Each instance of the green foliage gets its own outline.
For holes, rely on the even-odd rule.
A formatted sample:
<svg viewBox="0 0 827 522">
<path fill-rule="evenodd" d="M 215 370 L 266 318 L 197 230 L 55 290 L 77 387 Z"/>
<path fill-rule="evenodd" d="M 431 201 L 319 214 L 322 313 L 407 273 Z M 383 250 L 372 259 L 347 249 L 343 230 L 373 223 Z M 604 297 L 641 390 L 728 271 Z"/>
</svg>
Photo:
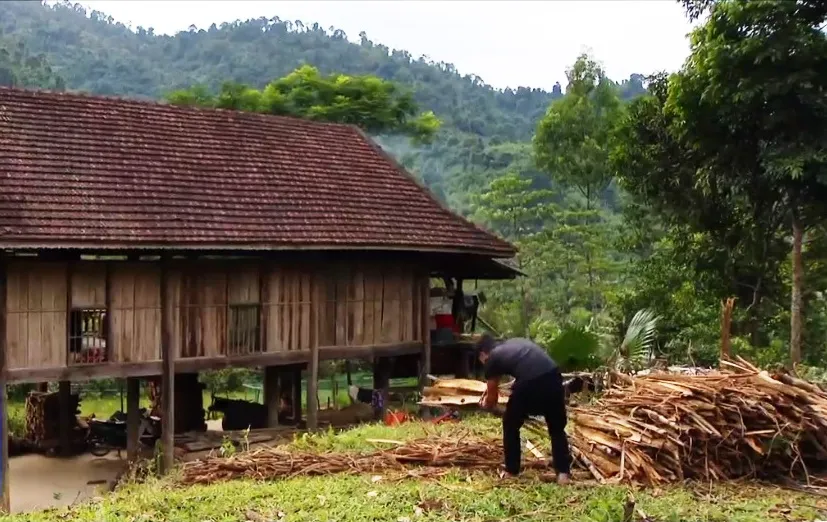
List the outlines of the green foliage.
<svg viewBox="0 0 827 522">
<path fill-rule="evenodd" d="M 539 122 L 533 143 L 538 167 L 564 185 L 575 187 L 584 197 L 587 210 L 592 207 L 596 199 L 612 179 L 612 173 L 608 168 L 609 138 L 622 112 L 622 108 L 615 84 L 606 78 L 603 71 L 594 59 L 582 54 L 567 73 L 569 83 L 566 95 L 552 103 L 545 115 Z"/>
<path fill-rule="evenodd" d="M 571 327 L 564 330 L 552 341 L 546 345 L 546 350 L 563 371 L 569 372 L 593 369 L 601 364 L 600 355 L 600 340 L 597 334 L 582 327 Z"/>
<path fill-rule="evenodd" d="M 611 362 L 612 365 L 632 369 L 641 367 L 654 356 L 656 341 L 656 327 L 659 318 L 652 311 L 643 309 L 638 311 L 629 322 L 626 332 Z"/>
<path fill-rule="evenodd" d="M 802 301 L 801 270 L 796 270 L 796 278 L 785 281 L 783 265 L 789 261 L 788 232 L 814 226 L 823 222 L 825 156 L 821 153 L 827 125 L 823 93 L 827 78 L 824 72 L 827 38 L 821 30 L 827 14 L 822 3 L 728 0 L 716 2 L 684 2 L 693 16 L 709 8 L 710 18 L 692 33 L 692 52 L 683 69 L 668 79 L 663 75 L 653 78 L 650 96 L 634 101 L 617 135 L 613 159 L 624 187 L 662 216 L 667 232 L 688 248 L 694 266 L 682 267 L 685 276 L 697 275 L 701 291 L 713 303 L 730 295 L 737 297 L 745 312 L 732 327 L 738 335 L 747 333 L 753 346 L 768 346 L 779 332 L 775 319 L 782 315 L 779 304 L 785 286 L 794 293 L 790 328 L 792 359 L 799 358 Z"/>
<path fill-rule="evenodd" d="M 370 134 L 402 134 L 411 136 L 420 141 L 430 141 L 440 126 L 440 122 L 432 111 L 417 115 L 418 110 L 411 94 L 400 90 L 397 85 L 374 76 L 350 76 L 342 74 L 321 75 L 316 67 L 304 65 L 284 77 L 270 82 L 265 88 L 258 90 L 242 84 L 229 82 L 222 85 L 219 93 L 212 97 L 205 87 L 201 85 L 173 92 L 166 97 L 173 104 L 192 106 L 201 106 L 299 117 L 308 119 L 356 125 Z"/>
<path fill-rule="evenodd" d="M 206 392 L 222 395 L 230 393 L 243 391 L 245 383 L 256 381 L 260 381 L 260 372 L 247 368 L 227 368 L 223 369 L 200 373 L 200 381 L 206 385 Z"/>
<path fill-rule="evenodd" d="M 5 38 L 0 35 L 0 86 L 36 88 L 55 90 L 63 90 L 65 85 L 63 79 L 54 72 L 43 55 L 32 55 L 27 49 L 23 42 Z"/>
</svg>

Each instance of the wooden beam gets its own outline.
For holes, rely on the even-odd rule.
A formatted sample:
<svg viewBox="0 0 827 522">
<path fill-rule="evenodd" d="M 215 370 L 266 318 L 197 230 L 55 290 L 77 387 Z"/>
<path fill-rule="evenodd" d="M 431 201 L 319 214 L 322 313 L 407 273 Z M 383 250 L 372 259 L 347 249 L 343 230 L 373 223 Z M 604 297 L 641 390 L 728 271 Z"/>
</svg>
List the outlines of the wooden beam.
<svg viewBox="0 0 827 522">
<path fill-rule="evenodd" d="M 161 382 L 162 392 L 162 443 L 163 457 L 161 470 L 163 474 L 169 473 L 174 465 L 174 403 L 175 393 L 174 389 L 175 357 L 172 340 L 172 316 L 173 312 L 172 293 L 170 289 L 170 272 L 168 263 L 164 262 L 161 269 L 161 338 L 162 378 Z"/>
<path fill-rule="evenodd" d="M 157 376 L 161 373 L 161 361 L 138 363 L 111 363 L 82 365 L 69 367 L 27 368 L 8 370 L 8 379 L 9 383 L 24 383 L 28 382 L 35 383 L 43 381 L 84 381 L 102 378 L 119 378 Z"/>
<path fill-rule="evenodd" d="M 6 378 L 7 376 L 6 367 L 7 337 L 6 333 L 7 325 L 7 274 L 5 260 L 0 257 L 0 514 L 10 514 L 10 506 L 8 432 L 8 412 Z"/>
<path fill-rule="evenodd" d="M 280 407 L 281 398 L 280 387 L 280 369 L 276 366 L 268 366 L 264 368 L 263 402 L 267 409 L 267 428 L 276 428 L 279 424 L 278 418 Z"/>
<path fill-rule="evenodd" d="M 136 462 L 138 458 L 140 444 L 139 437 L 140 415 L 139 409 L 140 399 L 140 379 L 133 377 L 129 377 L 126 382 L 127 388 L 127 456 L 130 463 Z"/>
<path fill-rule="evenodd" d="M 62 456 L 70 456 L 72 449 L 72 430 L 75 418 L 75 411 L 71 409 L 71 383 L 68 381 L 60 381 L 58 394 L 59 408 L 59 418 L 58 422 L 59 432 L 59 450 Z"/>
<path fill-rule="evenodd" d="M 132 363 L 107 363 L 57 367 L 12 369 L 7 372 L 8 383 L 35 383 L 45 381 L 83 381 L 104 378 L 148 377 L 160 375 L 162 371 L 162 361 L 155 361 Z M 269 366 L 290 366 L 310 362 L 311 350 L 291 351 L 255 354 L 231 357 L 222 356 L 214 357 L 195 357 L 175 359 L 175 371 L 179 373 L 191 373 L 229 368 Z M 368 358 L 382 356 L 396 356 L 423 353 L 423 343 L 412 342 L 343 347 L 322 347 L 318 349 L 320 361 L 326 360 Z"/>
</svg>

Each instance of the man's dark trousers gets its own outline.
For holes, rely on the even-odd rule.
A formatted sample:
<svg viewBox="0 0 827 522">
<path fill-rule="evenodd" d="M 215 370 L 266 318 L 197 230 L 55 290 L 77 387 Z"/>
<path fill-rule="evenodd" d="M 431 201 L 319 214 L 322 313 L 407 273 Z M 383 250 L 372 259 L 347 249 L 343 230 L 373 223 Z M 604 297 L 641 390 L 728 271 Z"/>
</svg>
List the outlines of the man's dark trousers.
<svg viewBox="0 0 827 522">
<path fill-rule="evenodd" d="M 559 368 L 535 378 L 524 382 L 519 381 L 514 384 L 506 409 L 503 421 L 503 437 L 506 472 L 517 475 L 521 468 L 521 453 L 520 430 L 528 416 L 541 416 L 545 418 L 552 444 L 553 465 L 557 473 L 569 473 L 571 460 L 569 446 L 565 430 L 567 420 L 566 413 L 566 401 L 562 378 Z"/>
</svg>

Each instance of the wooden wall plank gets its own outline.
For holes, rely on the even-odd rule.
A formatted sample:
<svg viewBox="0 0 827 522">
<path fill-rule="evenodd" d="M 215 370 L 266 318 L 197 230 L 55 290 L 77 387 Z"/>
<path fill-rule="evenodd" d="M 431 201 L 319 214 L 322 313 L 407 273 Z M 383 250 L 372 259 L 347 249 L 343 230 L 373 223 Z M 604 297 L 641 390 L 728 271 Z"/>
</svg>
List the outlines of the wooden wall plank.
<svg viewBox="0 0 827 522">
<path fill-rule="evenodd" d="M 201 297 L 200 323 L 204 355 L 210 357 L 220 356 L 226 354 L 227 328 L 227 276 L 223 269 L 216 267 L 205 273 L 205 277 L 200 282 L 199 293 Z"/>
<path fill-rule="evenodd" d="M 25 264 L 9 262 L 7 266 L 6 291 L 7 320 L 6 327 L 6 363 L 9 369 L 24 368 L 27 362 L 28 349 L 29 297 L 28 271 Z"/>
<path fill-rule="evenodd" d="M 119 362 L 145 362 L 160 360 L 160 271 L 157 265 L 149 263 L 119 263 L 111 265 L 110 286 L 110 300 L 112 308 L 109 312 L 111 317 L 110 326 L 112 330 L 110 337 L 114 344 L 110 357 Z"/>
<path fill-rule="evenodd" d="M 376 344 L 377 332 L 375 314 L 375 310 L 377 298 L 377 278 L 373 271 L 364 274 L 364 288 L 363 292 L 364 298 L 364 313 L 363 318 L 364 328 L 363 343 L 369 345 Z"/>
<path fill-rule="evenodd" d="M 95 309 L 105 308 L 106 304 L 106 272 L 105 263 L 87 261 L 73 264 L 71 276 L 71 303 L 73 308 Z"/>
<path fill-rule="evenodd" d="M 410 273 L 402 272 L 399 276 L 399 295 L 400 299 L 399 308 L 400 341 L 412 341 L 414 338 L 413 334 L 414 329 L 412 309 L 413 293 L 413 278 Z"/>
<path fill-rule="evenodd" d="M 67 299 L 66 278 L 66 263 L 13 262 L 8 265 L 7 288 L 5 294 L 5 303 L 8 308 L 7 328 L 5 337 L 7 344 L 7 366 L 12 369 L 64 366 L 66 362 L 67 337 L 66 332 L 66 303 Z"/>
<path fill-rule="evenodd" d="M 260 297 L 260 289 L 259 280 L 260 268 L 259 264 L 245 263 L 234 266 L 228 272 L 228 294 L 229 304 L 258 304 L 261 302 Z"/>
<path fill-rule="evenodd" d="M 385 273 L 383 288 L 383 305 L 382 328 L 382 334 L 381 338 L 383 343 L 388 343 L 400 340 L 400 276 L 394 271 L 390 271 Z"/>
<path fill-rule="evenodd" d="M 67 267 L 66 263 L 45 263 L 38 268 L 41 285 L 41 303 L 42 307 L 40 336 L 41 342 L 40 347 L 30 345 L 28 367 L 54 367 L 66 365 L 67 355 L 66 304 L 67 300 L 66 275 Z"/>
<path fill-rule="evenodd" d="M 336 299 L 336 317 L 334 345 L 339 346 L 348 346 L 347 332 L 348 328 L 348 278 L 349 270 L 343 266 L 338 266 L 335 271 Z"/>
<path fill-rule="evenodd" d="M 267 341 L 266 346 L 268 352 L 278 352 L 286 350 L 284 339 L 283 306 L 283 295 L 284 269 L 275 265 L 270 272 L 268 279 L 268 302 L 266 303 L 267 309 Z"/>
<path fill-rule="evenodd" d="M 317 338 L 317 334 L 314 331 L 315 327 L 313 322 L 314 320 L 313 307 L 316 303 L 314 292 L 313 275 L 311 271 L 303 270 L 300 275 L 301 287 L 299 298 L 300 302 L 298 309 L 299 320 L 300 322 L 299 341 L 296 349 L 303 350 L 310 350 L 313 338 Z"/>
<path fill-rule="evenodd" d="M 365 278 L 369 277 L 369 273 L 363 270 L 357 270 L 352 279 L 352 283 L 354 288 L 353 295 L 353 333 L 352 344 L 357 345 L 365 345 Z"/>
</svg>

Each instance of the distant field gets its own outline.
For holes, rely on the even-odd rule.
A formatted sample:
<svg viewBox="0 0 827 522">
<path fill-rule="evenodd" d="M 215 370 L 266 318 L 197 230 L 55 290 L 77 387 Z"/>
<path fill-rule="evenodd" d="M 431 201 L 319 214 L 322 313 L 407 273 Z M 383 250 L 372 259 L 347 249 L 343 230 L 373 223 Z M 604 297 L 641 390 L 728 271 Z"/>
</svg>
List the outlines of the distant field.
<svg viewBox="0 0 827 522">
<path fill-rule="evenodd" d="M 81 416 L 87 416 L 94 414 L 100 418 L 107 418 L 117 411 L 122 410 L 122 402 L 125 408 L 126 397 L 124 390 L 123 400 L 118 390 L 114 390 L 105 394 L 81 392 Z M 25 420 L 25 400 L 20 399 L 9 401 L 9 428 L 12 433 L 23 433 Z M 333 382 L 330 378 L 319 380 L 319 399 L 321 408 L 327 408 L 329 399 L 333 406 Z M 253 389 L 246 388 L 228 393 L 216 393 L 217 396 L 228 397 L 253 401 L 262 402 L 262 394 Z M 338 387 L 338 401 L 341 407 L 350 404 L 348 394 L 346 375 L 337 375 L 336 380 Z M 358 386 L 367 387 L 372 387 L 372 375 L 366 371 L 352 375 L 353 383 Z M 416 379 L 393 379 L 391 386 L 411 386 L 416 385 Z M 203 403 L 205 409 L 209 407 L 211 400 L 211 392 L 207 390 L 204 394 Z M 302 404 L 305 411 L 307 403 L 306 380 L 303 384 Z M 149 407 L 149 399 L 143 394 L 140 401 L 141 407 Z M 253 382 L 249 384 L 260 386 L 260 382 Z"/>
</svg>

